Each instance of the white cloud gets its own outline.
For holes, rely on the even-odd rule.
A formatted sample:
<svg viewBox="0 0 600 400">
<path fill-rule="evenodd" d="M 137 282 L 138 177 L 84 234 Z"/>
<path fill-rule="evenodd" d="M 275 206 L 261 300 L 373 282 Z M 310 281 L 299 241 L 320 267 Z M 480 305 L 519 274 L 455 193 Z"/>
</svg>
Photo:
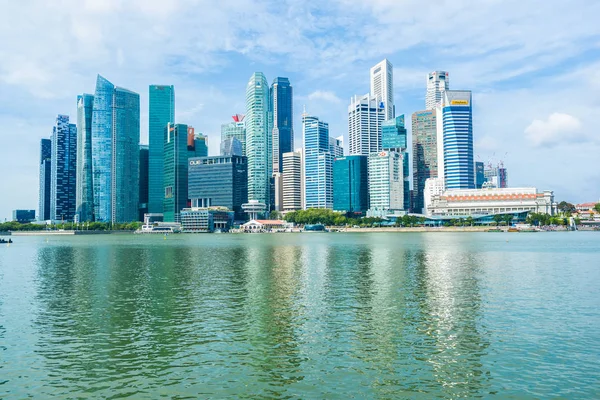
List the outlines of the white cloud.
<svg viewBox="0 0 600 400">
<path fill-rule="evenodd" d="M 308 95 L 308 99 L 311 100 L 322 100 L 333 103 L 337 104 L 341 103 L 341 99 L 333 92 L 332 91 L 316 90 Z"/>
<path fill-rule="evenodd" d="M 564 143 L 578 143 L 586 141 L 588 138 L 582 131 L 582 124 L 579 119 L 571 115 L 563 113 L 553 113 L 545 120 L 535 119 L 525 130 L 526 137 L 533 147 L 550 147 Z"/>
</svg>

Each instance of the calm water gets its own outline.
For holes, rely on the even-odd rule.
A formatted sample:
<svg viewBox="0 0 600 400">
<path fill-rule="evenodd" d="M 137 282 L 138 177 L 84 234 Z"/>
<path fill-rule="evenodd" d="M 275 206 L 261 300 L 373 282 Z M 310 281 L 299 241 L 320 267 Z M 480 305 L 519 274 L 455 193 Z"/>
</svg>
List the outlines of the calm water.
<svg viewBox="0 0 600 400">
<path fill-rule="evenodd" d="M 160 236 L 113 235 L 86 237 L 14 237 L 15 244 L 0 246 L 0 398 L 48 397 L 167 398 L 446 398 L 469 397 L 538 398 L 543 397 L 600 398 L 600 233 L 571 233 L 444 233 L 400 234 L 172 235 L 165 240 Z"/>
</svg>

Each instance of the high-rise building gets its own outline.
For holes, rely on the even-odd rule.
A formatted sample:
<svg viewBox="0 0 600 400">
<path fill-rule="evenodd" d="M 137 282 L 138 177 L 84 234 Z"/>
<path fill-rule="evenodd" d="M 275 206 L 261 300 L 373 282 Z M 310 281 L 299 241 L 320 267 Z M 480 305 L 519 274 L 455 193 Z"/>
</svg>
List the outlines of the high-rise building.
<svg viewBox="0 0 600 400">
<path fill-rule="evenodd" d="M 413 212 L 422 213 L 425 207 L 424 198 L 425 183 L 427 179 L 438 177 L 438 154 L 437 131 L 437 109 L 432 110 L 418 111 L 412 114 L 412 149 L 413 171 Z"/>
<path fill-rule="evenodd" d="M 168 123 L 165 128 L 164 151 L 164 190 L 163 213 L 165 222 L 180 222 L 180 213 L 182 209 L 188 207 L 188 164 L 189 159 L 207 155 L 203 140 L 199 140 L 199 135 L 194 135 L 194 128 L 184 124 L 174 124 Z"/>
<path fill-rule="evenodd" d="M 194 137 L 194 142 L 195 152 L 197 157 L 204 157 L 208 156 L 208 136 L 205 135 L 201 133 L 197 133 Z M 190 127 L 192 131 L 193 132 L 193 128 Z"/>
<path fill-rule="evenodd" d="M 218 206 L 225 207 L 235 212 L 235 220 L 245 220 L 246 216 L 242 209 L 241 205 L 247 203 L 248 199 L 247 160 L 246 156 L 237 156 L 214 156 L 195 158 L 190 158 L 188 162 L 189 166 L 188 180 L 189 184 L 188 191 L 192 207 L 214 207 Z"/>
<path fill-rule="evenodd" d="M 484 176 L 484 181 L 489 183 L 491 187 L 492 186 L 496 188 L 508 188 L 507 177 L 507 170 L 501 165 L 493 166 L 490 164 L 484 168 L 483 174 Z"/>
<path fill-rule="evenodd" d="M 244 119 L 245 115 L 241 114 L 237 114 L 232 117 L 234 121 L 221 125 L 221 143 L 225 142 L 228 138 L 236 138 L 241 143 L 242 149 L 242 155 L 246 155 L 246 131 Z"/>
<path fill-rule="evenodd" d="M 381 150 L 381 124 L 385 121 L 386 109 L 383 103 L 378 102 L 376 98 L 367 94 L 361 97 L 357 96 L 351 97 L 351 102 L 348 108 L 348 123 L 349 155 L 367 155 Z"/>
<path fill-rule="evenodd" d="M 272 114 L 272 145 L 273 153 L 272 158 L 273 162 L 272 173 L 278 173 L 282 172 L 283 153 L 290 152 L 293 150 L 294 137 L 293 132 L 293 89 L 288 78 L 277 77 L 273 81 L 270 91 L 270 111 Z"/>
<path fill-rule="evenodd" d="M 75 124 L 70 124 L 68 115 L 58 115 L 53 129 L 52 140 L 51 178 L 50 199 L 50 219 L 64 221 L 73 221 L 75 216 L 76 202 L 76 179 L 77 157 L 77 128 Z"/>
<path fill-rule="evenodd" d="M 12 217 L 12 221 L 15 221 L 21 223 L 29 223 L 35 221 L 35 210 L 13 210 Z"/>
<path fill-rule="evenodd" d="M 321 121 L 316 117 L 303 114 L 304 166 L 304 204 L 306 209 L 313 208 L 333 208 L 333 157 L 329 150 L 329 128 L 327 123 Z"/>
<path fill-rule="evenodd" d="M 52 147 L 51 139 L 41 139 L 40 146 L 40 159 L 39 182 L 39 202 L 38 206 L 39 212 L 38 217 L 40 221 L 50 220 L 50 203 L 51 181 L 51 169 Z"/>
<path fill-rule="evenodd" d="M 477 189 L 482 189 L 484 182 L 485 184 L 484 164 L 483 162 L 475 162 L 475 185 Z"/>
<path fill-rule="evenodd" d="M 475 189 L 475 181 L 473 147 L 472 108 L 472 98 L 471 91 L 459 90 L 446 90 L 444 94 L 444 100 L 441 107 L 442 119 L 444 180 L 447 189 Z M 438 142 L 440 137 L 440 133 L 438 128 Z M 441 121 L 438 120 L 438 127 Z"/>
<path fill-rule="evenodd" d="M 386 58 L 370 69 L 370 92 L 371 96 L 375 97 L 378 104 L 383 102 L 384 114 L 384 120 L 389 120 L 395 117 L 395 111 L 393 89 L 393 66 Z"/>
<path fill-rule="evenodd" d="M 148 213 L 149 189 L 149 146 L 140 144 L 139 149 L 139 212 L 138 221 L 144 221 L 144 214 Z"/>
<path fill-rule="evenodd" d="M 235 137 L 230 137 L 221 141 L 220 148 L 220 155 L 231 156 L 235 155 L 238 156 L 243 156 L 243 151 L 241 142 Z"/>
<path fill-rule="evenodd" d="M 448 72 L 442 71 L 435 71 L 428 74 L 427 85 L 426 100 L 425 109 L 430 110 L 435 109 L 443 100 L 443 95 L 446 90 L 449 90 L 449 76 Z"/>
<path fill-rule="evenodd" d="M 386 213 L 405 210 L 405 182 L 403 169 L 405 164 L 405 154 L 393 151 L 383 151 L 370 154 L 368 158 L 369 203 L 369 215 L 385 215 Z"/>
<path fill-rule="evenodd" d="M 77 97 L 77 129 L 76 184 L 76 213 L 80 222 L 89 221 L 93 221 L 94 214 L 93 203 L 92 153 L 92 127 L 93 95 L 87 94 L 82 94 Z"/>
<path fill-rule="evenodd" d="M 248 200 L 256 200 L 271 207 L 272 148 L 272 139 L 270 127 L 271 123 L 269 119 L 269 86 L 263 73 L 257 72 L 251 76 L 246 89 L 246 152 L 248 159 Z"/>
<path fill-rule="evenodd" d="M 330 136 L 329 141 L 329 152 L 331 153 L 334 158 L 339 157 L 343 157 L 344 155 L 344 141 L 343 136 L 340 136 L 335 138 Z"/>
<path fill-rule="evenodd" d="M 119 223 L 135 221 L 138 219 L 139 196 L 139 152 L 140 130 L 140 103 L 139 94 L 114 85 L 103 77 L 98 75 L 94 97 L 92 117 L 92 161 L 94 204 L 95 221 Z"/>
<path fill-rule="evenodd" d="M 382 132 L 382 149 L 385 150 L 406 151 L 407 147 L 407 131 L 405 127 L 405 120 L 404 115 L 401 115 L 392 119 L 382 122 L 381 126 Z"/>
<path fill-rule="evenodd" d="M 149 194 L 148 209 L 150 213 L 163 213 L 164 188 L 164 137 L 165 129 L 168 123 L 175 123 L 175 93 L 173 85 L 150 85 L 149 90 Z"/>
<path fill-rule="evenodd" d="M 336 158 L 333 165 L 333 191 L 335 194 L 332 208 L 336 211 L 341 211 L 354 214 L 363 214 L 369 209 L 368 174 L 368 157 L 360 155 L 352 155 L 344 157 Z"/>
<path fill-rule="evenodd" d="M 283 153 L 283 171 L 282 175 L 283 197 L 283 211 L 293 211 L 303 209 L 303 163 L 303 154 L 301 149 L 291 152 Z"/>
</svg>

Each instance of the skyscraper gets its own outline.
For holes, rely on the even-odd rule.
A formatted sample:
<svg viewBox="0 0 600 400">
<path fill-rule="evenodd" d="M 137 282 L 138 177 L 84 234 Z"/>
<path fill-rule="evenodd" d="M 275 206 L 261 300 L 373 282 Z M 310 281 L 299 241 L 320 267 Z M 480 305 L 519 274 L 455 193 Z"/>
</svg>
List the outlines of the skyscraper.
<svg viewBox="0 0 600 400">
<path fill-rule="evenodd" d="M 50 220 L 50 203 L 51 181 L 51 167 L 52 147 L 52 143 L 50 139 L 41 139 L 40 146 L 39 195 L 39 210 L 38 219 L 41 221 Z"/>
<path fill-rule="evenodd" d="M 148 176 L 149 170 L 149 146 L 140 144 L 139 149 L 139 217 L 138 215 L 139 221 L 144 221 L 144 214 L 148 212 L 149 184 Z"/>
<path fill-rule="evenodd" d="M 429 73 L 427 81 L 426 103 L 425 106 L 426 110 L 435 109 L 443 100 L 444 91 L 449 90 L 449 76 L 448 72 L 442 71 L 435 71 L 430 73 Z"/>
<path fill-rule="evenodd" d="M 53 130 L 52 143 L 51 177 L 50 200 L 50 220 L 72 221 L 74 219 L 76 206 L 76 185 L 77 151 L 77 128 L 75 124 L 70 124 L 68 115 L 58 115 Z"/>
<path fill-rule="evenodd" d="M 333 192 L 335 193 L 333 207 L 334 211 L 341 211 L 356 214 L 363 214 L 369 209 L 368 174 L 368 160 L 367 156 L 357 155 L 336 158 L 333 165 Z"/>
<path fill-rule="evenodd" d="M 335 159 L 336 156 L 337 157 L 343 157 L 344 155 L 344 141 L 343 136 L 340 136 L 335 138 L 330 136 L 329 141 L 329 151 Z"/>
<path fill-rule="evenodd" d="M 405 210 L 405 184 L 403 168 L 405 164 L 404 159 L 404 154 L 393 151 L 383 151 L 370 154 L 368 158 L 369 202 L 369 216 L 383 216 L 390 212 Z"/>
<path fill-rule="evenodd" d="M 387 150 L 405 151 L 407 148 L 407 131 L 405 127 L 405 119 L 403 114 L 399 116 L 386 121 L 382 122 L 382 149 Z"/>
<path fill-rule="evenodd" d="M 246 89 L 246 152 L 248 159 L 248 200 L 256 200 L 270 207 L 271 203 L 272 154 L 272 138 L 270 133 L 269 108 L 269 89 L 267 81 L 263 73 L 257 72 L 251 76 Z"/>
<path fill-rule="evenodd" d="M 485 176 L 484 172 L 485 168 L 483 162 L 475 162 L 475 183 L 476 189 L 481 189 L 485 181 Z"/>
<path fill-rule="evenodd" d="M 139 152 L 140 130 L 140 103 L 138 94 L 123 88 L 117 87 L 103 77 L 98 75 L 94 97 L 92 117 L 92 163 L 93 177 L 94 211 L 96 221 L 117 223 L 136 221 L 138 217 L 139 197 Z"/>
<path fill-rule="evenodd" d="M 270 91 L 270 110 L 272 114 L 272 123 L 273 173 L 279 173 L 283 171 L 282 159 L 282 154 L 293 150 L 294 137 L 293 132 L 293 89 L 288 78 L 276 77 L 272 83 Z"/>
<path fill-rule="evenodd" d="M 418 111 L 412 114 L 412 148 L 413 170 L 413 212 L 421 213 L 425 207 L 424 200 L 424 193 L 426 180 L 430 178 L 434 178 L 438 177 L 438 160 L 437 127 L 437 109 L 432 110 Z"/>
<path fill-rule="evenodd" d="M 291 152 L 283 153 L 283 171 L 282 175 L 283 195 L 283 211 L 293 211 L 303 209 L 303 203 L 302 199 L 303 195 L 303 163 L 302 159 L 303 155 L 301 149 Z"/>
<path fill-rule="evenodd" d="M 241 143 L 242 149 L 242 155 L 246 155 L 246 131 L 244 119 L 245 115 L 241 114 L 237 114 L 232 116 L 233 120 L 232 122 L 221 125 L 221 142 L 224 143 L 227 139 L 235 137 Z"/>
<path fill-rule="evenodd" d="M 87 94 L 82 94 L 77 97 L 77 128 L 76 195 L 76 213 L 80 222 L 89 221 L 93 221 L 94 216 L 93 201 L 92 152 L 92 127 L 93 95 Z"/>
<path fill-rule="evenodd" d="M 367 94 L 361 97 L 354 95 L 348 108 L 348 123 L 349 155 L 367 155 L 381 150 L 381 125 L 385 118 L 386 112 L 385 105 L 377 101 L 375 97 Z"/>
<path fill-rule="evenodd" d="M 175 94 L 173 85 L 149 85 L 149 194 L 148 209 L 150 213 L 163 213 L 164 185 L 164 179 L 163 175 L 164 171 L 164 139 L 165 129 L 168 123 L 175 123 Z"/>
<path fill-rule="evenodd" d="M 447 90 L 444 94 L 444 99 L 441 109 L 442 108 L 444 177 L 445 183 L 447 189 L 475 189 L 474 172 L 472 114 L 472 96 L 470 91 L 460 90 Z"/>
<path fill-rule="evenodd" d="M 377 103 L 383 103 L 385 111 L 384 112 L 384 119 L 389 120 L 395 117 L 394 95 L 393 88 L 393 66 L 386 58 L 370 69 L 370 94 L 376 98 Z"/>
<path fill-rule="evenodd" d="M 489 183 L 497 188 L 508 188 L 507 179 L 507 170 L 500 164 L 494 167 L 490 164 L 485 167 L 483 173 L 484 177 L 484 181 Z"/>
<path fill-rule="evenodd" d="M 241 142 L 235 137 L 231 137 L 221 141 L 220 147 L 220 151 L 221 155 L 232 156 L 232 155 L 241 156 L 243 155 L 243 151 Z"/>
<path fill-rule="evenodd" d="M 204 157 L 208 156 L 208 137 L 202 133 L 198 133 L 194 135 L 194 128 L 190 127 L 188 129 L 188 135 L 191 128 L 191 134 L 194 139 L 194 150 L 197 157 Z"/>
<path fill-rule="evenodd" d="M 304 201 L 306 209 L 313 208 L 333 208 L 333 157 L 329 150 L 329 128 L 327 123 L 321 121 L 316 117 L 303 114 L 304 163 L 304 175 L 305 179 L 304 192 Z"/>
</svg>

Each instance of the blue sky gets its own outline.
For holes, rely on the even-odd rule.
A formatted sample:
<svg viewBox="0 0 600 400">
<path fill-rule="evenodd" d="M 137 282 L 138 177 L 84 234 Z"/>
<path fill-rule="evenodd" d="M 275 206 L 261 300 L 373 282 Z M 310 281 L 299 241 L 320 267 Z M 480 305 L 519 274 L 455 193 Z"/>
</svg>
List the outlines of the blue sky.
<svg viewBox="0 0 600 400">
<path fill-rule="evenodd" d="M 534 186 L 555 191 L 557 199 L 575 202 L 596 201 L 600 198 L 600 135 L 597 122 L 600 109 L 600 2 L 592 0 L 549 1 L 527 0 L 463 0 L 428 2 L 413 0 L 331 0 L 327 1 L 173 0 L 109 0 L 5 1 L 0 2 L 0 14 L 8 17 L 0 28 L 0 219 L 10 218 L 12 208 L 37 208 L 39 140 L 50 135 L 56 114 L 67 114 L 76 119 L 76 94 L 93 91 L 98 72 L 115 84 L 141 93 L 142 142 L 147 142 L 149 84 L 175 84 L 176 94 L 176 119 L 208 134 L 211 154 L 217 154 L 221 124 L 230 121 L 231 115 L 244 112 L 246 82 L 254 71 L 263 71 L 270 82 L 277 76 L 289 77 L 295 89 L 295 145 L 301 145 L 300 115 L 305 104 L 307 111 L 329 122 L 331 136 L 347 135 L 347 106 L 351 96 L 369 92 L 369 68 L 386 57 L 393 63 L 396 111 L 407 115 L 424 108 L 426 74 L 434 69 L 450 71 L 450 88 L 473 90 L 475 155 L 481 161 L 502 159 L 508 169 L 510 186 Z"/>
</svg>

